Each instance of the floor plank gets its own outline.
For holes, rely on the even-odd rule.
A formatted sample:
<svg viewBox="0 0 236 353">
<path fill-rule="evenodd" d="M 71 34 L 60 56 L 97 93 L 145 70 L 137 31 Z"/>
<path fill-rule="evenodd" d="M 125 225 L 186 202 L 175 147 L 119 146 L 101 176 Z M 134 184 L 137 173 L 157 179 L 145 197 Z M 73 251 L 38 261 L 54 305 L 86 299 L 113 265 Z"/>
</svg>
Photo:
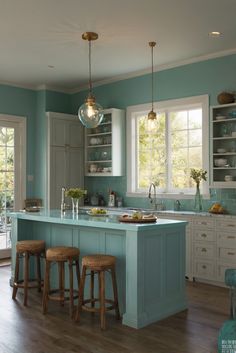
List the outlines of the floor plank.
<svg viewBox="0 0 236 353">
<path fill-rule="evenodd" d="M 32 289 L 29 294 L 29 304 L 27 308 L 22 305 L 23 301 L 22 292 L 18 291 L 18 301 L 12 301 L 11 296 L 12 290 L 9 286 L 10 267 L 0 267 L 0 276 L 1 280 L 0 295 L 0 353 L 7 353 L 137 353 L 217 353 L 217 338 L 220 328 L 224 321 L 228 319 L 229 313 L 229 296 L 228 289 L 204 284 L 187 282 L 189 309 L 159 322 L 139 330 L 127 327 L 116 321 L 113 315 L 107 315 L 107 330 L 104 332 L 100 330 L 99 320 L 97 316 L 92 317 L 89 313 L 82 313 L 80 324 L 76 324 L 70 320 L 68 307 L 59 307 L 57 303 L 50 303 L 48 315 L 44 316 L 41 310 L 41 295 Z"/>
</svg>

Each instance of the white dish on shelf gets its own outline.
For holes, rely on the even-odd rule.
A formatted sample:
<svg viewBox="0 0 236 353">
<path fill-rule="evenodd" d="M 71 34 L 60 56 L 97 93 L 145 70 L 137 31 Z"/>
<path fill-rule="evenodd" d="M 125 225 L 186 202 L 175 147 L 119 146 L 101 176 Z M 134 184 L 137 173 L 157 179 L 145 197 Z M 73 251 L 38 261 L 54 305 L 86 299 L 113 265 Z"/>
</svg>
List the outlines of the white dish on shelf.
<svg viewBox="0 0 236 353">
<path fill-rule="evenodd" d="M 226 116 L 221 115 L 217 115 L 215 119 L 218 120 L 222 120 L 226 119 Z"/>
<path fill-rule="evenodd" d="M 216 158 L 215 160 L 214 158 L 214 163 L 216 167 L 225 167 L 227 164 L 227 159 L 223 158 Z"/>
<path fill-rule="evenodd" d="M 217 153 L 225 153 L 228 151 L 226 149 L 222 148 L 218 148 L 217 151 Z"/>
</svg>

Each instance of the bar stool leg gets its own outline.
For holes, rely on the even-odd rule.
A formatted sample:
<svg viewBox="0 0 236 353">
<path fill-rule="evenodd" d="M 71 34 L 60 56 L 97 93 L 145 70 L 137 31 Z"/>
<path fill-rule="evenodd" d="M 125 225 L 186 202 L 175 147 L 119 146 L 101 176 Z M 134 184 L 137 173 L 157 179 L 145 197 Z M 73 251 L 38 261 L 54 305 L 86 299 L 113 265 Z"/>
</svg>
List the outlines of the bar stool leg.
<svg viewBox="0 0 236 353">
<path fill-rule="evenodd" d="M 80 274 L 79 261 L 77 260 L 75 260 L 76 273 L 77 279 L 77 285 L 79 291 L 80 278 Z"/>
<path fill-rule="evenodd" d="M 100 308 L 100 313 L 101 329 L 105 330 L 106 326 L 105 315 L 105 284 L 104 275 L 104 271 L 98 271 L 99 279 L 99 284 Z"/>
<path fill-rule="evenodd" d="M 90 294 L 91 304 L 91 308 L 94 308 L 95 304 L 94 299 L 94 271 L 91 270 L 90 286 Z M 92 315 L 94 315 L 94 312 L 91 312 Z"/>
<path fill-rule="evenodd" d="M 69 283 L 70 297 L 70 316 L 72 319 L 73 315 L 74 302 L 73 291 L 73 269 L 72 265 L 73 263 L 72 259 L 70 259 L 68 260 L 69 272 L 69 279 L 70 285 Z"/>
<path fill-rule="evenodd" d="M 43 314 L 46 314 L 47 312 L 48 300 L 49 286 L 49 282 L 50 266 L 50 262 L 46 260 L 45 271 L 44 285 L 43 294 L 43 304 L 42 302 L 43 310 Z"/>
<path fill-rule="evenodd" d="M 41 292 L 41 275 L 40 260 L 40 254 L 36 254 L 36 262 L 37 274 L 36 279 L 37 277 L 38 287 L 38 292 Z"/>
<path fill-rule="evenodd" d="M 115 269 L 113 266 L 111 269 L 111 273 L 113 288 L 114 298 L 114 302 L 116 315 L 116 319 L 118 320 L 120 319 L 120 315 L 118 301 L 118 294 L 117 287 L 116 276 Z"/>
<path fill-rule="evenodd" d="M 77 310 L 76 314 L 75 321 L 80 321 L 80 315 L 82 308 L 84 297 L 84 290 L 86 274 L 86 266 L 83 266 L 82 269 L 82 274 L 79 287 L 79 294 Z"/>
<path fill-rule="evenodd" d="M 16 253 L 16 260 L 15 267 L 14 282 L 13 286 L 12 299 L 14 299 L 15 301 L 17 292 L 18 288 L 17 285 L 16 285 L 19 279 L 19 253 Z"/>
<path fill-rule="evenodd" d="M 28 290 L 29 271 L 29 253 L 27 250 L 25 253 L 24 271 L 24 306 L 27 306 Z"/>
<path fill-rule="evenodd" d="M 63 306 L 64 306 L 64 291 L 65 287 L 64 284 L 64 262 L 58 262 L 59 281 L 59 289 L 60 301 L 60 305 Z"/>
</svg>

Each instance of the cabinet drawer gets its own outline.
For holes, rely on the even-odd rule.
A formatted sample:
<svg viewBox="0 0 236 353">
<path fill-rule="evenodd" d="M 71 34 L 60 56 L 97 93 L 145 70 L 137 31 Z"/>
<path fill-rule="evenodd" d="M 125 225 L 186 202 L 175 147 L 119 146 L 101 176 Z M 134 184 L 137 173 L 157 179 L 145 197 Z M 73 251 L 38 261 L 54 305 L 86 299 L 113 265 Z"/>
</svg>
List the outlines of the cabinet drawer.
<svg viewBox="0 0 236 353">
<path fill-rule="evenodd" d="M 215 219 L 210 219 L 206 217 L 200 217 L 194 220 L 194 224 L 195 228 L 196 226 L 198 227 L 200 226 L 202 228 L 214 228 L 215 221 L 213 220 Z"/>
<path fill-rule="evenodd" d="M 219 247 L 234 248 L 236 248 L 236 230 L 234 234 L 234 232 L 223 232 L 221 233 L 217 232 L 217 243 Z"/>
<path fill-rule="evenodd" d="M 235 262 L 236 264 L 236 248 L 231 249 L 229 248 L 219 248 L 219 259 L 222 260 L 226 261 L 227 262 Z"/>
<path fill-rule="evenodd" d="M 217 229 L 220 229 L 235 232 L 236 235 L 236 220 L 222 220 L 221 222 L 217 221 L 216 226 L 217 224 Z"/>
<path fill-rule="evenodd" d="M 202 243 L 198 242 L 200 243 L 194 243 L 194 257 L 197 258 L 206 258 L 213 259 L 215 255 L 215 244 Z"/>
<path fill-rule="evenodd" d="M 194 276 L 197 277 L 214 280 L 215 272 L 215 264 L 212 262 L 211 262 L 198 261 L 194 262 Z"/>
<path fill-rule="evenodd" d="M 195 241 L 215 241 L 215 232 L 212 230 L 208 230 L 197 229 L 199 230 L 194 230 L 193 236 Z"/>
</svg>

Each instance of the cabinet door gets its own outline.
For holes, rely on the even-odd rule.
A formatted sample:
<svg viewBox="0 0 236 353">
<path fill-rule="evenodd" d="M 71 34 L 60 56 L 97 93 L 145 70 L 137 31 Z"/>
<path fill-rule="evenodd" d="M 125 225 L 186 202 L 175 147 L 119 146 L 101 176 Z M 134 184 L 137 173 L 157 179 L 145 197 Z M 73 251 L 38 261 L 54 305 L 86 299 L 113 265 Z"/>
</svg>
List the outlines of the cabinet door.
<svg viewBox="0 0 236 353">
<path fill-rule="evenodd" d="M 66 152 L 64 147 L 51 147 L 50 160 L 51 161 L 50 166 L 50 208 L 54 209 L 58 209 L 60 208 L 61 200 L 61 188 L 66 185 Z"/>
<path fill-rule="evenodd" d="M 70 188 L 71 187 L 83 187 L 84 183 L 83 181 L 84 179 L 84 157 L 83 159 L 84 152 L 82 148 L 68 148 L 66 154 L 66 182 L 65 186 Z"/>
<path fill-rule="evenodd" d="M 57 113 L 56 116 L 52 116 L 50 119 L 50 145 L 57 146 L 78 147 L 82 147 L 84 143 L 84 139 L 83 137 L 84 131 L 83 127 L 78 118 L 79 117 L 67 115 Z"/>
<path fill-rule="evenodd" d="M 61 187 L 83 187 L 84 183 L 83 148 L 73 148 L 53 146 L 51 149 L 51 154 L 50 177 L 50 209 L 59 209 L 61 204 Z"/>
</svg>

